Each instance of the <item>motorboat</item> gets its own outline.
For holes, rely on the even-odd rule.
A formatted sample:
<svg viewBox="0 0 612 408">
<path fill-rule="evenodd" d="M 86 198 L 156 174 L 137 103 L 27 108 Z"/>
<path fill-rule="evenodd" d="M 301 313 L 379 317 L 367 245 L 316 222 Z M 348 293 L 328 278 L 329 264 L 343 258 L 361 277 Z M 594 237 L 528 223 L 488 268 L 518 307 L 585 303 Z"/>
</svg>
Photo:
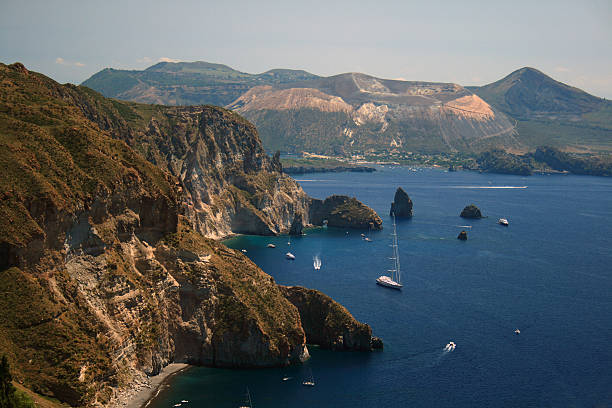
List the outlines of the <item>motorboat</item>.
<svg viewBox="0 0 612 408">
<path fill-rule="evenodd" d="M 452 341 L 451 341 L 445 346 L 444 350 L 447 351 L 452 351 L 456 348 L 456 344 Z"/>
<path fill-rule="evenodd" d="M 288 252 L 286 254 L 286 258 L 290 260 L 295 260 L 295 256 L 292 253 Z"/>
<path fill-rule="evenodd" d="M 499 224 L 503 226 L 508 226 L 509 224 L 508 220 L 504 218 L 500 218 L 498 221 Z"/>
<path fill-rule="evenodd" d="M 268 245 L 267 243 L 267 248 L 276 248 L 276 245 L 271 243 L 269 243 Z"/>
</svg>

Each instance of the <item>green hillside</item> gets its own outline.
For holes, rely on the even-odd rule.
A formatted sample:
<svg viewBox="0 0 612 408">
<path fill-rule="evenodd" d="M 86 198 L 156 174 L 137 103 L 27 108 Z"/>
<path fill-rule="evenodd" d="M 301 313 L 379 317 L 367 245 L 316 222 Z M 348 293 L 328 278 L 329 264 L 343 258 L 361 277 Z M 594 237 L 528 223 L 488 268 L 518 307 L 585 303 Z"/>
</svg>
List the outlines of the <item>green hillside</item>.
<svg viewBox="0 0 612 408">
<path fill-rule="evenodd" d="M 196 62 L 160 62 L 142 71 L 134 70 L 119 70 L 107 68 L 93 75 L 81 84 L 95 90 L 108 97 L 147 103 L 154 103 L 168 105 L 201 105 L 210 104 L 220 106 L 225 106 L 233 101 L 253 86 L 283 84 L 317 78 L 313 74 L 300 70 L 278 69 L 272 70 L 259 74 L 251 74 L 238 71 L 224 65 L 198 61 Z"/>
<path fill-rule="evenodd" d="M 516 120 L 519 140 L 531 149 L 544 144 L 565 148 L 589 151 L 612 150 L 612 102 L 589 94 L 579 89 L 559 82 L 533 68 L 522 68 L 495 82 L 481 87 L 467 87 L 472 91 L 501 111 Z"/>
</svg>

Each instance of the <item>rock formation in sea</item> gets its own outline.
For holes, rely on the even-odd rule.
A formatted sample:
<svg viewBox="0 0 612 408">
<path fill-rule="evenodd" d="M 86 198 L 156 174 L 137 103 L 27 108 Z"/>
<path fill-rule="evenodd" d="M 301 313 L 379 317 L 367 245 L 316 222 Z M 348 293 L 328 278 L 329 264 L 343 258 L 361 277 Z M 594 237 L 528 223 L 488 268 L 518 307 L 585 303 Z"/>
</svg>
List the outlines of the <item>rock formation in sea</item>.
<svg viewBox="0 0 612 408">
<path fill-rule="evenodd" d="M 0 347 L 10 361 L 15 380 L 34 391 L 73 405 L 110 406 L 121 392 L 173 361 L 224 367 L 278 366 L 301 361 L 308 357 L 305 334 L 297 307 L 287 300 L 275 281 L 242 254 L 212 240 L 237 232 L 272 234 L 288 231 L 297 213 L 304 215 L 303 224 L 310 224 L 310 213 L 341 218 L 359 228 L 378 217 L 371 209 L 346 197 L 332 199 L 333 205 L 325 206 L 307 196 L 294 180 L 279 172 L 278 160 L 266 157 L 254 127 L 238 115 L 217 107 L 166 107 L 135 104 L 106 99 L 87 88 L 62 85 L 19 64 L 0 66 L 0 166 L 0 328 Z M 348 213 L 340 203 L 351 203 Z"/>
<path fill-rule="evenodd" d="M 394 200 L 391 204 L 390 212 L 390 216 L 394 215 L 399 218 L 408 218 L 412 217 L 412 213 L 413 203 L 407 193 L 400 187 L 398 187 L 394 196 Z"/>
<path fill-rule="evenodd" d="M 309 209 L 309 216 L 313 225 L 322 225 L 324 220 L 328 221 L 327 225 L 331 227 L 352 228 L 382 230 L 382 221 L 375 211 L 365 205 L 356 199 L 344 196 L 334 195 L 323 200 L 315 199 L 311 199 Z"/>
<path fill-rule="evenodd" d="M 460 214 L 460 217 L 466 218 L 475 219 L 483 218 L 482 214 L 480 210 L 476 205 L 472 204 L 470 204 L 464 208 Z"/>
<path fill-rule="evenodd" d="M 367 351 L 372 350 L 373 346 L 372 332 L 370 326 L 359 322 L 341 305 L 326 295 L 317 290 L 294 286 L 287 287 L 280 286 L 281 290 L 286 298 L 297 307 L 306 336 L 307 343 L 318 345 L 324 348 L 338 350 L 352 350 Z M 382 348 L 382 340 L 376 339 L 375 344 L 377 348 Z"/>
<path fill-rule="evenodd" d="M 457 238 L 460 240 L 465 241 L 468 239 L 468 236 L 466 231 L 464 230 L 462 230 L 459 234 Z"/>
</svg>

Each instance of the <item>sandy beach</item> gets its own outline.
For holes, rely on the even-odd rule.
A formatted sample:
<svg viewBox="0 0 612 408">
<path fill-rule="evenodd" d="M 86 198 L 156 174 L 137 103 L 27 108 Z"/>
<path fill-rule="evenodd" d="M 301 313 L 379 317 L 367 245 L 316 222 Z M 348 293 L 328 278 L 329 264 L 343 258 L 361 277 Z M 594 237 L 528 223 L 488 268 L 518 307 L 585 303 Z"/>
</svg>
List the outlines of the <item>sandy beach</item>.
<svg viewBox="0 0 612 408">
<path fill-rule="evenodd" d="M 162 370 L 158 375 L 147 378 L 135 384 L 132 389 L 120 397 L 118 401 L 113 405 L 117 407 L 128 408 L 139 408 L 147 406 L 150 400 L 157 396 L 169 379 L 178 373 L 188 368 L 189 364 L 177 363 L 172 363 L 162 369 Z"/>
</svg>

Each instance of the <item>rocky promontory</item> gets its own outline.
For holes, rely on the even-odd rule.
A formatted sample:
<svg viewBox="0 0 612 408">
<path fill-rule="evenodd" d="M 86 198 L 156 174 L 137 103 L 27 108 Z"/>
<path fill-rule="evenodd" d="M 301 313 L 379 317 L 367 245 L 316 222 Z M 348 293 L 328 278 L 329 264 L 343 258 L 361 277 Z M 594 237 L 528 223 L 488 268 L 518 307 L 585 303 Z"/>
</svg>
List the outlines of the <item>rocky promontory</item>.
<svg viewBox="0 0 612 408">
<path fill-rule="evenodd" d="M 472 204 L 470 204 L 464 208 L 460 214 L 460 217 L 464 218 L 475 219 L 483 218 L 482 214 L 480 210 L 476 205 Z"/>
<path fill-rule="evenodd" d="M 345 350 L 368 351 L 373 349 L 373 342 L 372 331 L 369 325 L 359 322 L 341 305 L 326 295 L 317 290 L 294 286 L 289 287 L 279 286 L 285 297 L 298 309 L 303 328 L 306 334 L 306 343 L 319 345 L 323 348 L 338 350 Z M 374 338 L 374 345 L 378 348 L 383 348 L 381 339 Z"/>
<path fill-rule="evenodd" d="M 88 88 L 62 85 L 38 73 L 25 70 L 22 65 L 0 66 L 0 166 L 0 337 L 0 348 L 10 361 L 14 380 L 31 390 L 73 406 L 112 406 L 123 392 L 175 361 L 219 367 L 247 367 L 280 366 L 302 361 L 309 356 L 299 312 L 270 277 L 241 253 L 213 240 L 237 232 L 276 234 L 310 222 L 311 211 L 317 220 L 354 226 L 382 225 L 374 212 L 356 200 L 343 197 L 318 200 L 310 199 L 293 179 L 281 173 L 279 163 L 265 154 L 255 128 L 240 116 L 216 107 L 162 107 L 108 100 Z M 312 315 L 311 324 L 320 326 L 327 323 Z M 358 336 L 347 344 L 361 344 Z"/>
<path fill-rule="evenodd" d="M 327 219 L 327 225 L 331 227 L 351 228 L 381 230 L 382 228 L 382 221 L 376 212 L 353 197 L 334 195 L 323 200 L 315 199 L 311 199 L 309 209 L 309 214 L 310 220 L 313 225 L 323 225 L 323 221 Z"/>
<path fill-rule="evenodd" d="M 412 215 L 413 202 L 405 191 L 399 186 L 395 194 L 393 203 L 391 203 L 390 216 L 394 215 L 399 218 L 411 218 L 413 214 Z"/>
</svg>

